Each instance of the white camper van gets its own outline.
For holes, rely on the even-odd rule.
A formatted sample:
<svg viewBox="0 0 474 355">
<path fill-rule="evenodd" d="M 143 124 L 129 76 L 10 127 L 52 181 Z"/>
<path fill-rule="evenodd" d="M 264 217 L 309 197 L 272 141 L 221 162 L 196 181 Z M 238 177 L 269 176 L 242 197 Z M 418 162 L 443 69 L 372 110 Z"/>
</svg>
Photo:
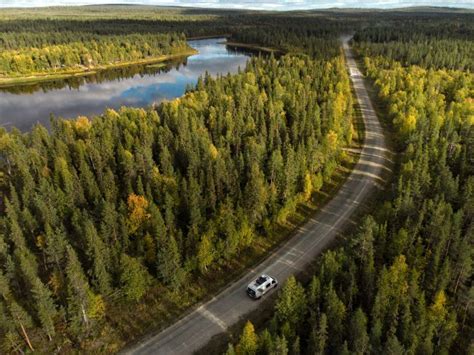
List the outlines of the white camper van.
<svg viewBox="0 0 474 355">
<path fill-rule="evenodd" d="M 266 293 L 273 288 L 277 287 L 278 283 L 276 279 L 264 274 L 259 276 L 256 280 L 250 283 L 247 288 L 247 293 L 251 298 L 255 299 L 259 299 Z"/>
</svg>

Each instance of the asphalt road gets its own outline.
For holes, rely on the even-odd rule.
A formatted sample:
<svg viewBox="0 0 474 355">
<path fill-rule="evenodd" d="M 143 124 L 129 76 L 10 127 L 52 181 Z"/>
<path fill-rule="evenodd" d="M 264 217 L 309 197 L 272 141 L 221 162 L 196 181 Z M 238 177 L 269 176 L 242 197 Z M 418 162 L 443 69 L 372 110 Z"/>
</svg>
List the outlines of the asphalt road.
<svg viewBox="0 0 474 355">
<path fill-rule="evenodd" d="M 349 37 L 344 37 L 343 44 L 349 71 L 362 112 L 365 125 L 365 140 L 359 161 L 345 183 L 331 201 L 311 219 L 297 231 L 292 238 L 260 264 L 243 277 L 206 303 L 200 306 L 170 327 L 132 347 L 124 350 L 125 354 L 191 354 L 206 345 L 212 337 L 223 332 L 243 316 L 259 307 L 260 302 L 252 300 L 246 295 L 246 287 L 257 275 L 265 273 L 277 278 L 282 285 L 290 275 L 303 271 L 342 230 L 350 220 L 352 215 L 382 181 L 382 171 L 387 167 L 387 150 L 382 129 L 377 118 L 364 85 L 362 76 L 357 67 L 348 44 Z"/>
</svg>

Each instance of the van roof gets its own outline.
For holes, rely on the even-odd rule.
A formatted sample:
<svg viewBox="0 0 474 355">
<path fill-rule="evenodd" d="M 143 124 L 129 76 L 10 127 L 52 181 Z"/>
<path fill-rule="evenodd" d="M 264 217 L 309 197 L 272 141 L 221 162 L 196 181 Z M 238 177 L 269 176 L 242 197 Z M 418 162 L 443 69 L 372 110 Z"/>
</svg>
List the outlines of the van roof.
<svg viewBox="0 0 474 355">
<path fill-rule="evenodd" d="M 257 285 L 260 285 L 267 281 L 269 277 L 266 275 L 262 275 L 255 281 Z"/>
</svg>

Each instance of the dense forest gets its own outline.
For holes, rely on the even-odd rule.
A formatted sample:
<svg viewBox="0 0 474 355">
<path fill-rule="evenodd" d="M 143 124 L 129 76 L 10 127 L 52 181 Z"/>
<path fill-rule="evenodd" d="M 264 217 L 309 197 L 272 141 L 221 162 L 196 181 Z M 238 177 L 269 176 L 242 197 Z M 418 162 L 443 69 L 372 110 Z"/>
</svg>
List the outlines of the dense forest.
<svg viewBox="0 0 474 355">
<path fill-rule="evenodd" d="M 417 21 L 404 26 L 394 31 L 393 25 L 368 27 L 354 34 L 354 40 L 366 56 L 385 56 L 393 59 L 405 66 L 410 65 L 418 65 L 429 68 L 438 69 L 442 68 L 473 71 L 474 67 L 473 59 L 474 55 L 474 26 L 469 24 L 450 20 L 451 21 L 437 21 L 433 23 Z"/>
<path fill-rule="evenodd" d="M 308 54 L 314 58 L 323 59 L 331 58 L 338 55 L 340 48 L 336 43 L 338 42 L 337 33 L 334 29 L 329 28 L 325 30 L 321 28 L 310 26 L 306 28 L 303 26 L 282 27 L 278 26 L 257 27 L 250 29 L 245 29 L 232 34 L 230 41 L 245 43 L 251 43 L 280 49 L 286 52 L 296 53 L 300 52 Z"/>
<path fill-rule="evenodd" d="M 64 43 L 43 45 L 39 39 L 44 37 L 26 36 L 21 38 L 35 47 L 29 47 L 22 43 L 18 48 L 17 34 L 12 38 L 7 34 L 3 34 L 0 43 L 0 76 L 19 76 L 29 74 L 47 73 L 57 71 L 69 70 L 80 67 L 85 68 L 93 68 L 97 66 L 125 62 L 129 62 L 166 55 L 171 55 L 185 53 L 191 53 L 191 49 L 187 44 L 183 35 L 171 34 L 154 34 L 150 35 L 138 34 L 103 36 L 69 33 L 61 33 Z"/>
<path fill-rule="evenodd" d="M 113 342 L 123 345 L 121 334 L 113 333 L 121 324 L 108 313 L 118 305 L 133 311 L 149 307 L 174 307 L 148 295 L 177 291 L 182 295 L 197 284 L 200 277 L 210 277 L 241 257 L 257 238 L 268 238 L 273 225 L 284 222 L 300 202 L 304 202 L 327 183 L 352 139 L 353 102 L 349 78 L 338 42 L 340 35 L 356 31 L 354 45 L 360 54 L 368 76 L 374 82 L 389 125 L 393 127 L 399 158 L 395 183 L 385 203 L 337 248 L 323 254 L 311 283 L 302 286 L 293 278 L 283 287 L 271 321 L 258 333 L 248 322 L 238 343 L 229 346 L 228 354 L 345 353 L 418 353 L 467 352 L 472 331 L 472 263 L 474 186 L 473 171 L 473 132 L 472 17 L 461 13 L 355 12 L 296 12 L 291 14 L 122 7 L 85 7 L 80 9 L 10 10 L 0 11 L 0 73 L 15 75 L 132 60 L 187 50 L 186 37 L 228 34 L 232 41 L 278 48 L 285 54 L 280 57 L 256 56 L 237 75 L 205 76 L 181 98 L 146 109 L 126 107 L 93 118 L 53 119 L 51 132 L 38 124 L 29 133 L 0 129 L 0 352 L 114 351 Z"/>
<path fill-rule="evenodd" d="M 342 57 L 338 56 L 329 61 L 318 61 L 306 56 L 254 58 L 239 75 L 212 78 L 206 75 L 182 98 L 163 104 L 156 110 L 124 108 L 118 112 L 109 109 L 103 116 L 92 119 L 81 117 L 74 121 L 56 120 L 50 134 L 40 125 L 27 134 L 1 131 L 2 179 L 5 212 L 1 220 L 0 260 L 1 328 L 5 333 L 4 350 L 21 349 L 29 338 L 34 349 L 35 338 L 50 338 L 61 344 L 63 336 L 78 344 L 105 318 L 108 295 L 118 292 L 129 302 L 139 301 L 149 287 L 159 283 L 178 288 L 192 282 L 194 273 L 206 273 L 235 257 L 274 221 L 284 221 L 297 202 L 309 198 L 312 192 L 319 189 L 337 165 L 341 150 L 351 139 L 352 103 L 349 80 Z"/>
<path fill-rule="evenodd" d="M 342 247 L 324 253 L 309 284 L 304 286 L 293 278 L 288 280 L 278 297 L 272 318 L 262 331 L 256 332 L 252 323 L 247 322 L 238 342 L 229 346 L 226 354 L 320 354 L 325 353 L 338 354 L 469 353 L 472 346 L 473 319 L 472 306 L 474 291 L 472 286 L 474 227 L 474 135 L 473 122 L 474 75 L 468 71 L 451 70 L 472 62 L 472 58 L 464 56 L 445 57 L 451 62 L 443 62 L 445 39 L 429 38 L 436 44 L 430 53 L 439 60 L 434 63 L 418 56 L 420 47 L 407 35 L 392 45 L 407 48 L 414 65 L 404 65 L 397 61 L 399 54 L 385 45 L 379 34 L 391 40 L 404 31 L 377 27 L 363 30 L 354 37 L 363 43 L 356 43 L 364 62 L 367 75 L 373 80 L 389 121 L 392 126 L 400 157 L 396 182 L 387 199 L 374 215 L 365 217 L 357 232 L 348 236 Z M 383 48 L 385 56 L 373 57 L 374 48 Z M 374 36 L 377 47 L 368 42 Z M 472 35 L 469 39 L 472 49 Z"/>
</svg>

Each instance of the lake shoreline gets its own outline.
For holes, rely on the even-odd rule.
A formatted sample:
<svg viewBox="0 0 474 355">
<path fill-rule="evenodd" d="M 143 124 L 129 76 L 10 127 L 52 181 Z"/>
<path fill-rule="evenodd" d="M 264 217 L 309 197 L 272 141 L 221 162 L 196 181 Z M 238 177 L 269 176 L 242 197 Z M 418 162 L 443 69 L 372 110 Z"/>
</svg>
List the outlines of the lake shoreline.
<svg viewBox="0 0 474 355">
<path fill-rule="evenodd" d="M 226 38 L 226 39 L 231 37 L 231 34 L 223 34 L 219 35 L 215 34 L 217 35 L 207 35 L 188 37 L 185 39 L 188 41 L 198 40 L 209 39 Z"/>
<path fill-rule="evenodd" d="M 182 96 L 186 91 L 187 87 L 196 85 L 199 78 L 206 73 L 217 75 L 224 73 L 237 73 L 239 68 L 244 68 L 251 55 L 248 51 L 232 50 L 224 44 L 222 38 L 189 41 L 188 46 L 193 48 L 185 54 L 198 53 L 188 57 L 179 55 L 175 58 L 167 61 L 162 58 L 149 58 L 147 64 L 124 66 L 120 68 L 68 75 L 63 80 L 59 75 L 44 77 L 38 82 L 31 78 L 29 83 L 8 86 L 0 89 L 0 126 L 7 128 L 15 127 L 21 131 L 28 132 L 37 122 L 49 129 L 51 114 L 66 119 L 82 116 L 91 117 L 102 114 L 106 108 L 118 109 L 123 106 L 145 107 Z"/>
<path fill-rule="evenodd" d="M 77 77 L 83 77 L 96 74 L 101 71 L 112 69 L 137 65 L 155 64 L 165 62 L 170 60 L 184 57 L 188 57 L 199 53 L 196 49 L 190 48 L 190 49 L 176 54 L 166 55 L 133 61 L 122 62 L 111 64 L 98 66 L 90 69 L 86 68 L 77 70 L 72 70 L 59 72 L 38 74 L 18 77 L 10 77 L 0 78 L 0 88 L 7 88 L 19 85 L 33 85 L 38 83 L 65 79 Z M 253 50 L 270 53 L 281 53 L 282 51 L 274 48 L 266 47 L 255 44 L 251 44 L 228 41 L 222 44 L 224 44 L 230 47 Z M 188 38 L 188 41 L 197 40 L 219 38 L 224 38 L 228 39 L 231 35 L 210 35 L 208 36 L 198 36 Z"/>
<path fill-rule="evenodd" d="M 142 65 L 159 63 L 168 61 L 174 59 L 191 56 L 199 53 L 196 49 L 191 48 L 187 50 L 176 54 L 166 55 L 133 61 L 122 62 L 106 65 L 98 66 L 92 69 L 88 69 L 68 71 L 53 73 L 48 73 L 17 77 L 0 78 L 0 88 L 4 88 L 13 87 L 19 85 L 32 85 L 41 82 L 60 80 L 76 77 L 82 77 L 96 74 L 101 71 L 112 69 L 137 65 Z"/>
<path fill-rule="evenodd" d="M 238 42 L 226 42 L 225 45 L 236 48 L 248 49 L 258 51 L 272 53 L 283 53 L 283 51 L 274 48 L 261 46 L 256 44 L 249 44 Z"/>
<path fill-rule="evenodd" d="M 240 42 L 229 41 L 231 34 L 223 34 L 221 35 L 210 35 L 190 37 L 186 39 L 189 40 L 187 41 L 206 39 L 224 38 L 227 40 L 223 44 L 236 48 L 248 49 L 265 52 L 283 53 L 283 51 L 275 48 L 267 47 L 262 46 L 257 44 L 252 44 Z"/>
</svg>

